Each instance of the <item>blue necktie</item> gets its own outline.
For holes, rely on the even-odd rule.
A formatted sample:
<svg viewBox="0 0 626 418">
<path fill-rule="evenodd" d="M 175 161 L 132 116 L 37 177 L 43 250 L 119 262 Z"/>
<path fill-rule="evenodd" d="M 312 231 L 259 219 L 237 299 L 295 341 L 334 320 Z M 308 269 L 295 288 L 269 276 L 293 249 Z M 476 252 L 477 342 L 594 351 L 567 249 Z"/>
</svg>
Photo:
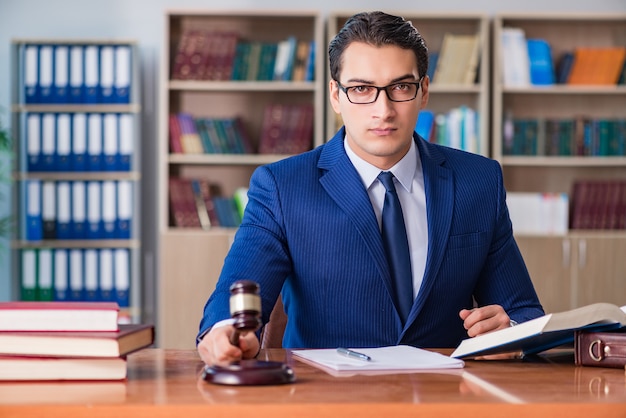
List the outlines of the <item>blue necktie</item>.
<svg viewBox="0 0 626 418">
<path fill-rule="evenodd" d="M 409 247 L 408 242 L 402 209 L 393 181 L 394 175 L 390 172 L 381 172 L 378 177 L 379 181 L 383 184 L 386 190 L 382 215 L 382 233 L 383 243 L 387 256 L 391 273 L 393 285 L 395 293 L 396 303 L 404 323 L 405 323 L 413 303 L 413 293 L 412 278 Z"/>
</svg>

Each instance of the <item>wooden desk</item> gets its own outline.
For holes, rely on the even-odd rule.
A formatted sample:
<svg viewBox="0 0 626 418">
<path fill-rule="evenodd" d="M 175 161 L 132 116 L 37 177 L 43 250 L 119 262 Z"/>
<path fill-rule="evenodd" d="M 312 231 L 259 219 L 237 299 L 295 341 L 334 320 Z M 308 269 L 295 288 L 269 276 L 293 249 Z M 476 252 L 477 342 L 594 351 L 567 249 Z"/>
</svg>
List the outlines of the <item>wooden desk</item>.
<svg viewBox="0 0 626 418">
<path fill-rule="evenodd" d="M 291 385 L 256 387 L 232 387 L 211 385 L 200 379 L 202 364 L 195 351 L 148 349 L 129 355 L 127 382 L 38 383 L 0 383 L 0 418 L 27 417 L 65 418 L 83 416 L 93 418 L 147 417 L 208 418 L 235 417 L 292 417 L 296 418 L 345 417 L 399 417 L 420 416 L 477 418 L 529 416 L 537 417 L 626 417 L 626 376 L 624 370 L 584 367 L 574 367 L 572 360 L 566 363 L 543 362 L 529 363 L 518 360 L 502 361 L 467 361 L 464 369 L 442 373 L 424 372 L 419 373 L 371 376 L 334 377 L 294 359 L 283 350 L 270 350 L 262 354 L 263 359 L 286 361 L 293 366 L 298 381 Z"/>
</svg>

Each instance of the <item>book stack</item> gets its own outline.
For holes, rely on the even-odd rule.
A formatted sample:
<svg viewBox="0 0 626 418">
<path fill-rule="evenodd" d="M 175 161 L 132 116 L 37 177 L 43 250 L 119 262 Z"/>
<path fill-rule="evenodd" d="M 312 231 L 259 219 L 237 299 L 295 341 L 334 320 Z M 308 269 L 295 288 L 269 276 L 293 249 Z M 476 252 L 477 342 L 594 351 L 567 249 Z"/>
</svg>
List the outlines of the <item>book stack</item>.
<svg viewBox="0 0 626 418">
<path fill-rule="evenodd" d="M 118 324 L 119 307 L 116 303 L 98 302 L 0 302 L 0 381 L 83 381 L 124 380 L 127 374 L 126 356 L 130 353 L 152 345 L 154 341 L 154 326 L 149 324 Z"/>
</svg>

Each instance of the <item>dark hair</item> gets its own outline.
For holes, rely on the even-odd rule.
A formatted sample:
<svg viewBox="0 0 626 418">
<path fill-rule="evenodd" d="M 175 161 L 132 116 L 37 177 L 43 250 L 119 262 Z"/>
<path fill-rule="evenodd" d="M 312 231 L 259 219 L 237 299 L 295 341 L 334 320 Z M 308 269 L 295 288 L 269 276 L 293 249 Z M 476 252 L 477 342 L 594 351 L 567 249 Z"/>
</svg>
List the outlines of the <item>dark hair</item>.
<svg viewBox="0 0 626 418">
<path fill-rule="evenodd" d="M 401 17 L 388 14 L 379 11 L 358 13 L 349 18 L 339 32 L 331 41 L 328 48 L 330 67 L 330 74 L 333 80 L 339 80 L 339 75 L 341 71 L 341 59 L 346 48 L 353 42 L 362 42 L 375 46 L 394 45 L 404 49 L 409 49 L 413 51 L 416 57 L 419 76 L 420 78 L 426 75 L 428 67 L 428 51 L 424 39 L 412 23 Z"/>
</svg>

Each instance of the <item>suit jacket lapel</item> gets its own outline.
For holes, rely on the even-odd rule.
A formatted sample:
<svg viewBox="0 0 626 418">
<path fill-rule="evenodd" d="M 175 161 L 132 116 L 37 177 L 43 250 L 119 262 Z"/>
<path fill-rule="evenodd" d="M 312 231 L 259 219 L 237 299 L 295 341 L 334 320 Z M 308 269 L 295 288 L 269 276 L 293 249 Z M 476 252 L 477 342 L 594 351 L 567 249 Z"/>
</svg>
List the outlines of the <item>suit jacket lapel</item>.
<svg viewBox="0 0 626 418">
<path fill-rule="evenodd" d="M 391 279 L 379 229 L 368 195 L 356 170 L 345 152 L 343 143 L 344 133 L 343 127 L 329 142 L 325 144 L 317 166 L 324 171 L 320 178 L 320 183 L 327 193 L 346 214 L 352 222 L 364 241 L 374 260 L 385 285 L 390 295 L 392 296 Z"/>
</svg>

